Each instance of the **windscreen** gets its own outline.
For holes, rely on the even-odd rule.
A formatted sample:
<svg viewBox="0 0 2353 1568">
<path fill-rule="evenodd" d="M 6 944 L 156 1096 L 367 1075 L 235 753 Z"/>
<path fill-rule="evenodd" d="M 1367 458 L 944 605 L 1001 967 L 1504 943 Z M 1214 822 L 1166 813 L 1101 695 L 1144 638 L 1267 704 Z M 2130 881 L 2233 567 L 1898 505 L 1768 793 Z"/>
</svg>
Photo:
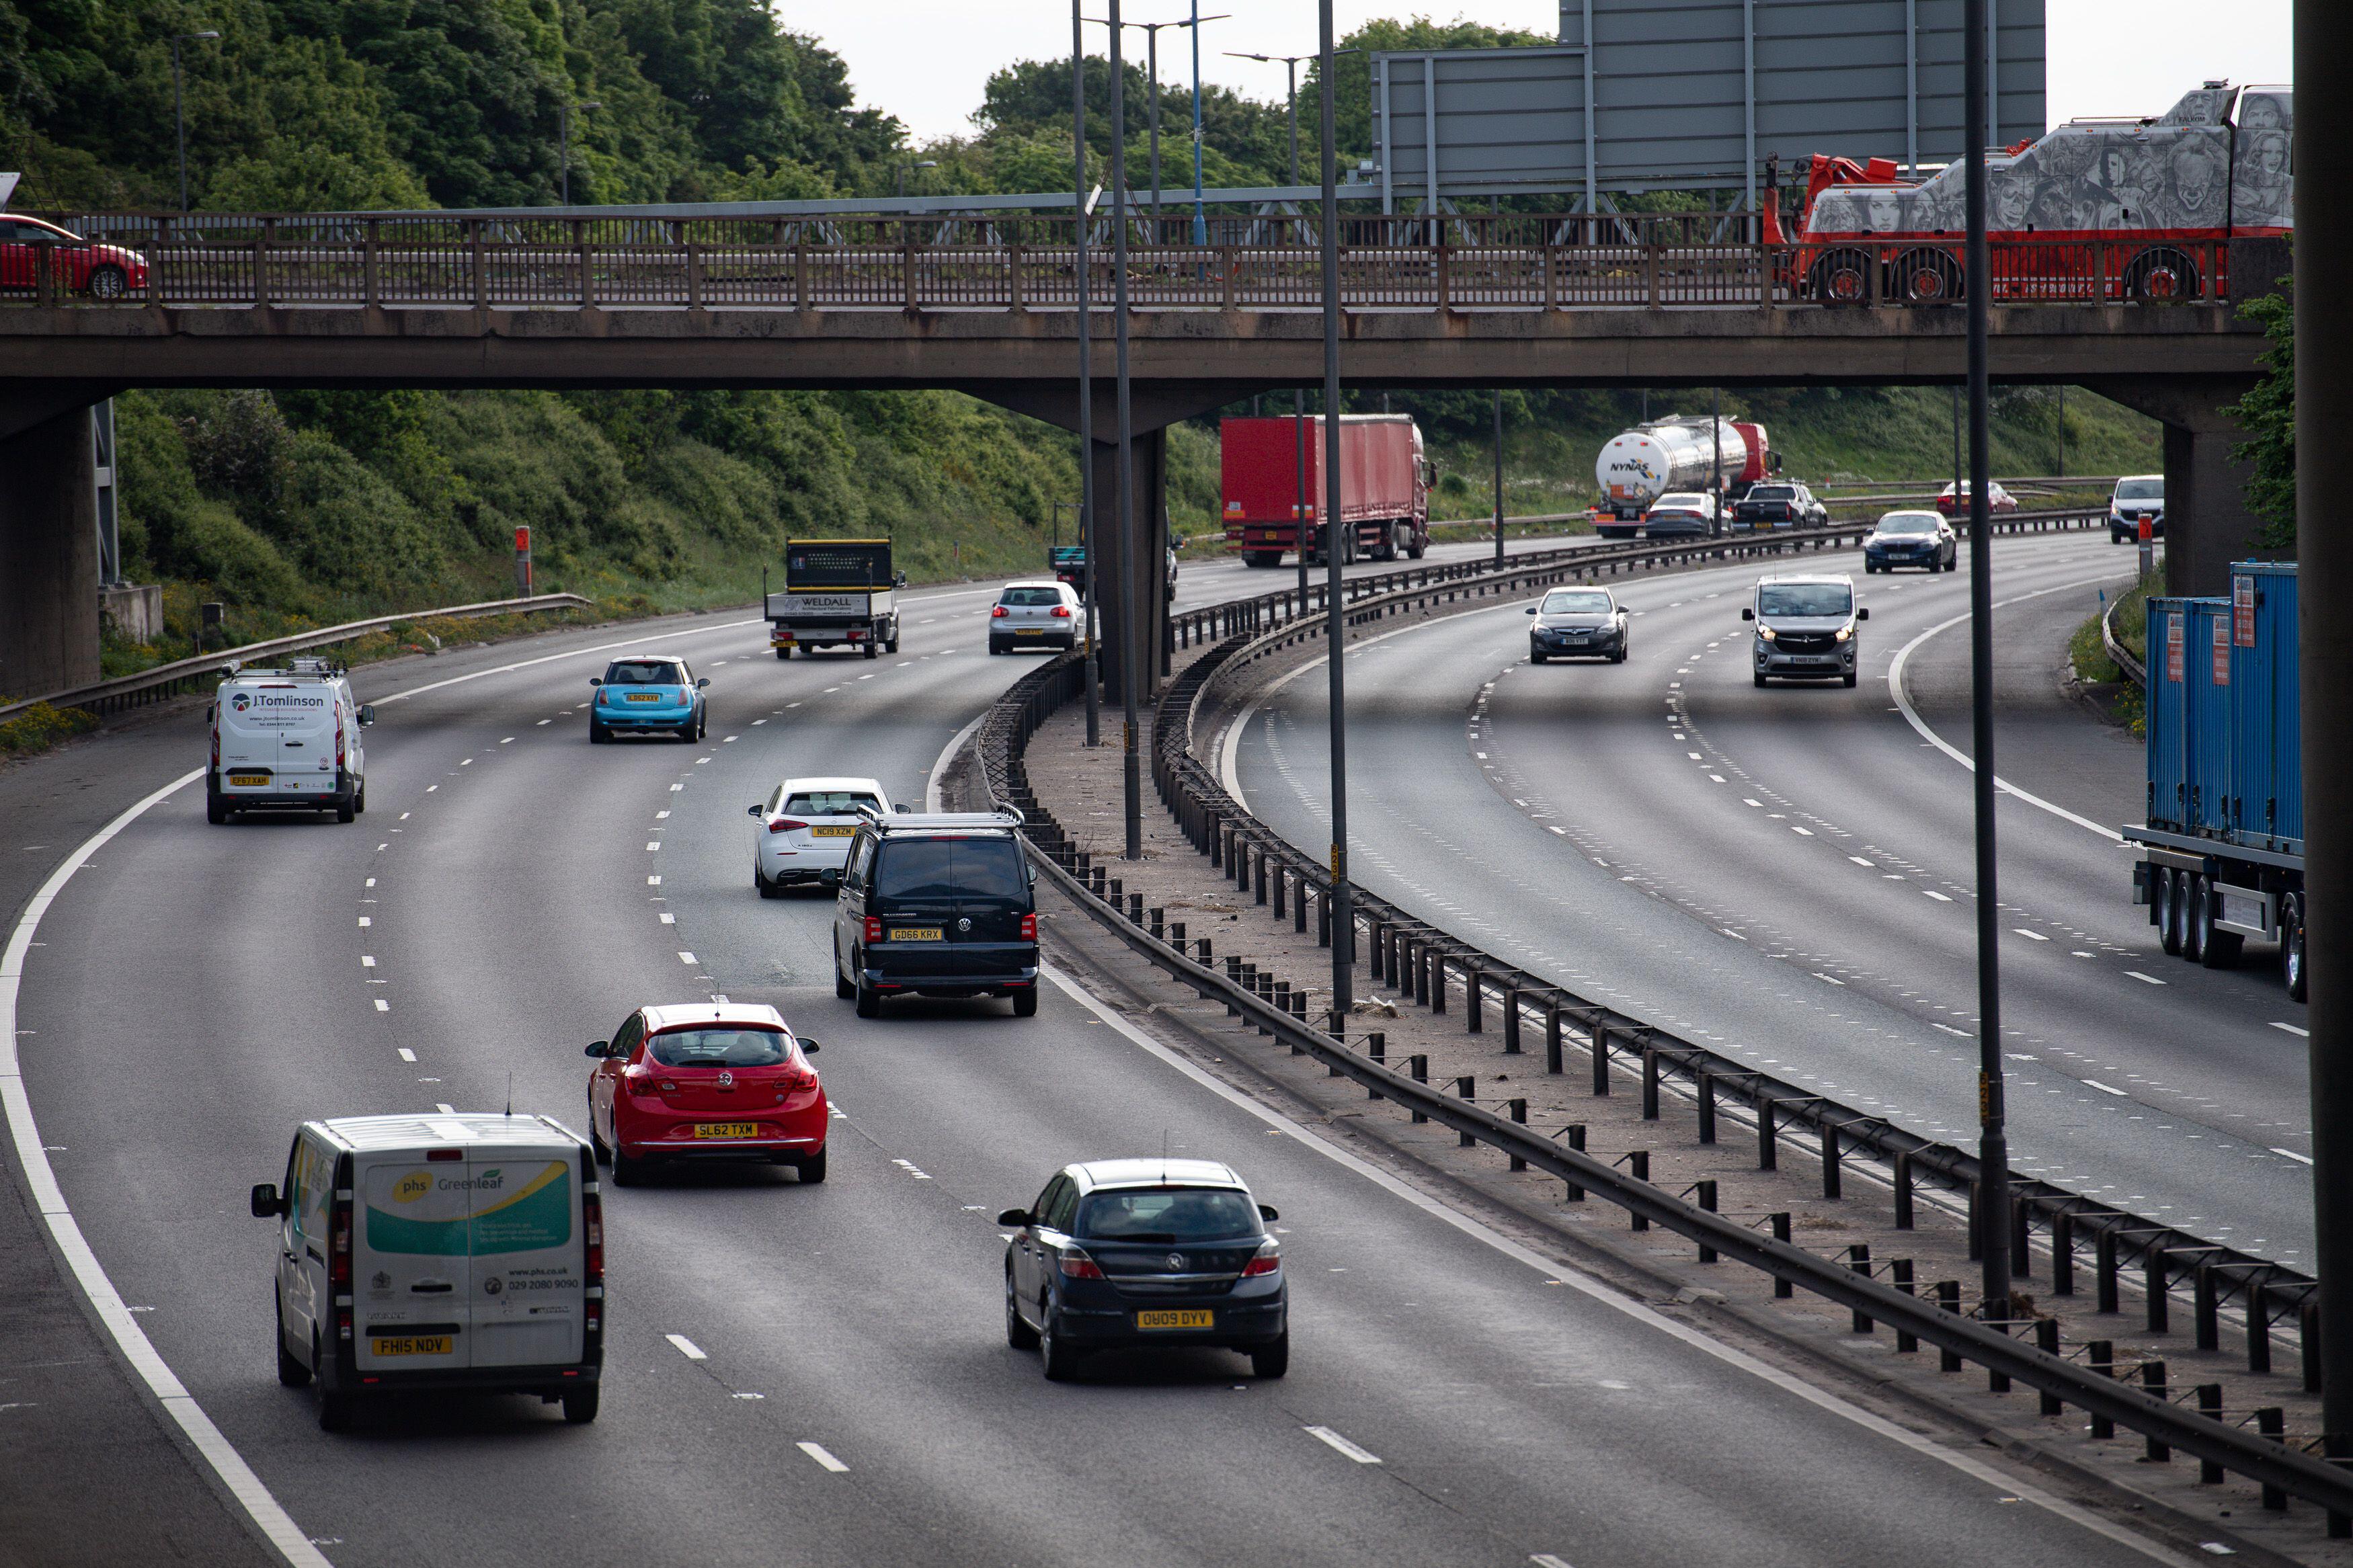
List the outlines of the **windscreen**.
<svg viewBox="0 0 2353 1568">
<path fill-rule="evenodd" d="M 1612 605 L 1609 595 L 1601 592 L 1556 592 L 1547 595 L 1541 605 L 1542 611 L 1546 615 L 1577 614 L 1607 615 L 1612 612 Z"/>
<path fill-rule="evenodd" d="M 661 660 L 616 660 L 609 666 L 605 679 L 608 685 L 681 685 L 685 682 L 681 667 L 672 662 Z"/>
<path fill-rule="evenodd" d="M 647 1042 L 647 1057 L 659 1066 L 676 1068 L 744 1068 L 782 1065 L 789 1059 L 786 1036 L 777 1031 L 743 1028 L 681 1029 L 655 1035 Z"/>
<path fill-rule="evenodd" d="M 2118 483 L 2115 491 L 2115 499 L 2118 500 L 2162 500 L 2164 494 L 2164 485 L 2162 479 L 2125 479 Z"/>
<path fill-rule="evenodd" d="M 1852 589 L 1844 584 L 1788 584 L 1762 585 L 1758 591 L 1757 614 L 1763 617 L 1845 616 L 1852 609 Z"/>
<path fill-rule="evenodd" d="M 1081 1209 L 1076 1234 L 1081 1239 L 1122 1240 L 1150 1244 L 1163 1244 L 1253 1237 L 1263 1234 L 1256 1208 L 1245 1193 L 1228 1188 L 1156 1188 L 1101 1191 L 1089 1195 Z"/>
<path fill-rule="evenodd" d="M 944 837 L 933 839 L 892 838 L 882 845 L 873 883 L 877 895 L 887 900 L 1027 900 L 1027 877 L 1018 847 L 1008 837 Z"/>
<path fill-rule="evenodd" d="M 784 813 L 796 816 L 851 816 L 861 806 L 881 810 L 881 802 L 871 792 L 839 790 L 797 792 L 787 796 L 779 809 Z"/>
<path fill-rule="evenodd" d="M 1928 535 L 1937 532 L 1939 520 L 1932 514 L 1919 513 L 1894 513 L 1883 518 L 1877 525 L 1877 531 L 1890 535 Z"/>
<path fill-rule="evenodd" d="M 1059 589 L 1043 587 L 1014 587 L 1004 590 L 999 602 L 1009 606 L 1041 607 L 1058 605 L 1063 602 Z"/>
</svg>

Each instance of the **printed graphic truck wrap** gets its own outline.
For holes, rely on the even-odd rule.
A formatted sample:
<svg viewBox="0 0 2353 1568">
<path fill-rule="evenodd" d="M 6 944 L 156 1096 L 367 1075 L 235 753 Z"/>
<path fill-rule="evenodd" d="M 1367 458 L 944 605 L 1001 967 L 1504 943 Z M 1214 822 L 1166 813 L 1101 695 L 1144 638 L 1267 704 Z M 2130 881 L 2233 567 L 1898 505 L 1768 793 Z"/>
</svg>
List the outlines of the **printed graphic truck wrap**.
<svg viewBox="0 0 2353 1568">
<path fill-rule="evenodd" d="M 580 1197 L 573 1162 L 533 1150 L 509 1159 L 479 1151 L 464 1161 L 390 1160 L 365 1167 L 361 1175 L 360 1254 L 353 1268 L 367 1326 L 357 1350 L 363 1368 L 376 1363 L 380 1341 L 408 1342 L 384 1347 L 385 1365 L 398 1370 L 533 1365 L 577 1360 L 582 1353 L 584 1272 L 578 1246 Z M 436 1343 L 446 1335 L 447 1352 L 419 1353 L 418 1342 Z"/>
</svg>

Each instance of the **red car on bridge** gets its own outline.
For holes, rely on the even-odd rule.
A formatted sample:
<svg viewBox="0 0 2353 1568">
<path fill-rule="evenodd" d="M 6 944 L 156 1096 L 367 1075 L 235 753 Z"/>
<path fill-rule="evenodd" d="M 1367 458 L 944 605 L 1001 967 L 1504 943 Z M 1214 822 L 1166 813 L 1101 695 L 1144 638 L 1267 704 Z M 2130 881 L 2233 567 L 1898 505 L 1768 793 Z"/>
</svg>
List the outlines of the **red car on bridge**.
<svg viewBox="0 0 2353 1568">
<path fill-rule="evenodd" d="M 59 292 L 84 293 L 101 300 L 118 300 L 148 286 L 148 262 L 140 253 L 101 242 L 93 242 L 57 225 L 27 216 L 0 214 L 0 289 L 30 292 L 37 289 L 45 247 L 53 284 Z"/>
</svg>

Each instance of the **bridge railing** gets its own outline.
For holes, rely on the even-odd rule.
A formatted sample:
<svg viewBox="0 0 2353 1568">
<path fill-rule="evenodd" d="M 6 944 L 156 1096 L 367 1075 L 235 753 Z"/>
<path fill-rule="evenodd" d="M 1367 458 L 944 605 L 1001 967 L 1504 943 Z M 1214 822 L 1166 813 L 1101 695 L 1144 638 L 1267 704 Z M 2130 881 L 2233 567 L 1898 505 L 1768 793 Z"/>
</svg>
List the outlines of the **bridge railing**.
<svg viewBox="0 0 2353 1568">
<path fill-rule="evenodd" d="M 90 216 L 75 220 L 89 240 L 138 251 L 147 274 L 93 289 L 97 258 L 53 257 L 36 269 L 32 303 L 232 308 L 1070 310 L 1078 297 L 1074 217 L 784 219 L 204 214 Z M 1772 246 L 1709 238 L 1691 226 L 1563 214 L 1342 218 L 1341 291 L 1349 311 L 1949 308 L 1961 298 L 1964 272 L 1959 239 Z M 1159 310 L 1302 310 L 1321 304 L 1321 259 L 1313 219 L 1282 216 L 1213 219 L 1203 245 L 1175 220 L 1139 220 L 1131 235 L 1126 283 L 1133 308 Z M 2216 303 L 2228 299 L 2229 241 L 2021 240 L 1992 246 L 1993 297 L 2002 305 Z M 1092 232 L 1088 272 L 1092 299 L 1108 305 L 1115 279 L 1107 223 Z"/>
</svg>

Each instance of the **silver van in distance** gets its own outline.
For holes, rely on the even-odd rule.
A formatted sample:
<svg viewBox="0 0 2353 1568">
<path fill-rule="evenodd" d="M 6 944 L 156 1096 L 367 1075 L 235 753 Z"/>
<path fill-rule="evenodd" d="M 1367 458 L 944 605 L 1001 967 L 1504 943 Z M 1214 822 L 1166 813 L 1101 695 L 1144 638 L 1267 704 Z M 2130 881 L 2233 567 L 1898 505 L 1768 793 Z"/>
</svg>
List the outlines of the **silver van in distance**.
<svg viewBox="0 0 2353 1568">
<path fill-rule="evenodd" d="M 1869 609 L 1856 605 L 1851 575 L 1828 574 L 1766 577 L 1757 584 L 1751 605 L 1742 609 L 1742 620 L 1754 623 L 1753 685 L 1762 689 L 1770 677 L 1814 679 L 1841 678 L 1845 687 L 1856 686 L 1860 622 L 1868 619 Z"/>
</svg>

